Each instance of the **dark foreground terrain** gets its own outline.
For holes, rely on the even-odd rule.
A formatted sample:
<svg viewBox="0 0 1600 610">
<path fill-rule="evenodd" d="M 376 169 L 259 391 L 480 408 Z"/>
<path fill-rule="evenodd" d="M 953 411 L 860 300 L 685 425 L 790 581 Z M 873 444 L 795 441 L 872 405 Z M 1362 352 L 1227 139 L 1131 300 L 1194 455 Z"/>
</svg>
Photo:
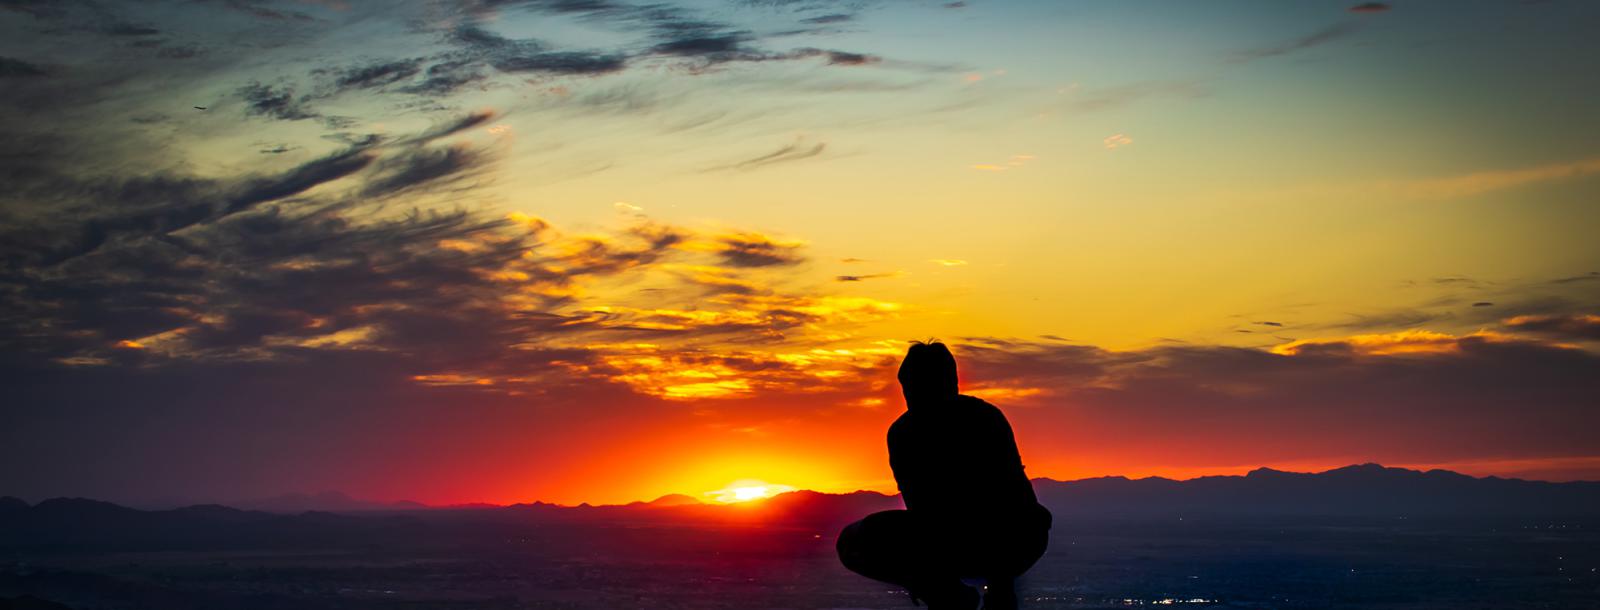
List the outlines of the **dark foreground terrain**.
<svg viewBox="0 0 1600 610">
<path fill-rule="evenodd" d="M 304 609 L 493 608 L 910 608 L 906 594 L 849 574 L 833 558 L 833 532 L 854 516 L 899 505 L 896 498 L 868 493 L 833 496 L 801 492 L 746 506 L 555 507 L 547 505 L 335 515 L 327 513 L 275 514 L 206 506 L 149 513 L 86 500 L 54 500 L 30 506 L 13 501 L 0 510 L 0 600 L 0 608 Z M 1175 605 L 1216 608 L 1600 608 L 1600 525 L 1587 504 L 1531 506 L 1525 514 L 1407 506 L 1410 514 L 1392 514 L 1378 502 L 1316 517 L 1281 502 L 1272 512 L 1203 510 L 1167 495 L 1133 497 L 1168 509 L 1118 509 L 1104 488 L 1065 506 L 1078 491 L 1039 487 L 1058 515 L 1050 551 L 1022 585 L 1027 608 L 1096 608 Z M 1098 481 L 1096 485 L 1134 489 L 1137 482 Z"/>
</svg>

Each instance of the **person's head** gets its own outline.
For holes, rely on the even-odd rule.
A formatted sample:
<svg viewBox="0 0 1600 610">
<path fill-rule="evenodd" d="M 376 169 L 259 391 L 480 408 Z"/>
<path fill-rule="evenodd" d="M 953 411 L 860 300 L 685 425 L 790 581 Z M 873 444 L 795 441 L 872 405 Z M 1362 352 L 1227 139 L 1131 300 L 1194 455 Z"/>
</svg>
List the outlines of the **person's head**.
<svg viewBox="0 0 1600 610">
<path fill-rule="evenodd" d="M 909 408 L 918 403 L 935 401 L 957 395 L 959 391 L 956 361 L 946 345 L 936 341 L 912 343 L 898 371 L 898 379 Z"/>
</svg>

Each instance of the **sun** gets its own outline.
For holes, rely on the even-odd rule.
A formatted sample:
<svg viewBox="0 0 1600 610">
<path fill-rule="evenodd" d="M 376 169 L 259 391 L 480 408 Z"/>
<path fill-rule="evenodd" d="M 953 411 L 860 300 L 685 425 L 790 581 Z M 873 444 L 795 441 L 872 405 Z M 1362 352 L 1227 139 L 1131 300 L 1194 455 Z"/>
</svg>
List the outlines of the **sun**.
<svg viewBox="0 0 1600 610">
<path fill-rule="evenodd" d="M 763 481 L 748 479 L 744 479 L 733 482 L 721 489 L 705 493 L 712 501 L 720 503 L 731 503 L 746 502 L 768 498 L 783 493 L 796 490 L 792 486 L 767 483 Z"/>
<path fill-rule="evenodd" d="M 733 489 L 734 499 L 738 501 L 745 501 L 768 497 L 772 494 L 768 486 L 747 486 Z"/>
</svg>

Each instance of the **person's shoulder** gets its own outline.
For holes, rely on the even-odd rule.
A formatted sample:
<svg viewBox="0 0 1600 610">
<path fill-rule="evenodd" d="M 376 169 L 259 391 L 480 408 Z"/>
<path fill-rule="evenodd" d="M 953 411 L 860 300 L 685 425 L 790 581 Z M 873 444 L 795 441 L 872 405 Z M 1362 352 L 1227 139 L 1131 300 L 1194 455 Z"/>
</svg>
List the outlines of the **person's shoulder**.
<svg viewBox="0 0 1600 610">
<path fill-rule="evenodd" d="M 962 394 L 957 397 L 956 404 L 964 410 L 985 415 L 1003 415 L 999 408 L 978 397 L 969 395 Z"/>
<path fill-rule="evenodd" d="M 965 417 L 975 420 L 981 420 L 987 422 L 1004 422 L 1008 420 L 1003 412 L 996 406 L 978 397 L 961 394 L 956 402 Z"/>
<path fill-rule="evenodd" d="M 893 423 L 889 426 L 888 435 L 892 438 L 898 435 L 905 434 L 912 425 L 913 418 L 911 411 L 907 410 L 899 415 Z"/>
</svg>

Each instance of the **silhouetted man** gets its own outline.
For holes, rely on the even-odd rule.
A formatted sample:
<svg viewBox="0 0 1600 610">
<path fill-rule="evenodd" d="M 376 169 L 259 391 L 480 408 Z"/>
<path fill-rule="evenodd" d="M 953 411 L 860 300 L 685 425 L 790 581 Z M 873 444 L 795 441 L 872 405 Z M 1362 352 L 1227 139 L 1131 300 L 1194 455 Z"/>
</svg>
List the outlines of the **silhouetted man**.
<svg viewBox="0 0 1600 610">
<path fill-rule="evenodd" d="M 887 432 L 890 464 L 907 509 L 877 512 L 844 528 L 836 545 L 843 565 L 864 576 L 906 587 L 914 598 L 926 601 L 931 609 L 973 610 L 978 604 L 978 593 L 960 579 L 985 578 L 989 586 L 983 607 L 994 610 L 1016 608 L 1013 581 L 1035 563 L 1045 551 L 1052 515 L 1039 504 L 1024 470 L 1010 425 L 999 409 L 978 398 L 959 394 L 955 359 L 945 345 L 935 342 L 912 344 L 897 374 L 908 406 Z"/>
</svg>

